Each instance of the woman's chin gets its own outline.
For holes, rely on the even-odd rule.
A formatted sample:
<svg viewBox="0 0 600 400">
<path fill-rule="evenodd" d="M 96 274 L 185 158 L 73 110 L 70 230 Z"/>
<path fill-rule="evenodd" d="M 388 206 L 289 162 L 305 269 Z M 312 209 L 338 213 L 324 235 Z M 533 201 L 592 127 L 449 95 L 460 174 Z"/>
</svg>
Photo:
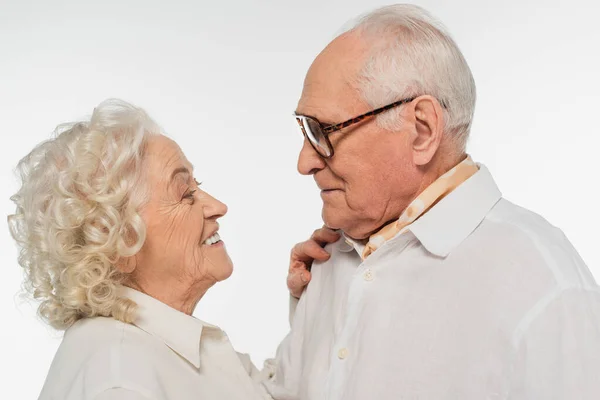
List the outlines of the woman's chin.
<svg viewBox="0 0 600 400">
<path fill-rule="evenodd" d="M 228 279 L 232 275 L 233 271 L 233 263 L 226 251 L 222 254 L 216 255 L 210 257 L 210 259 L 212 266 L 215 270 L 210 274 L 217 279 L 218 282 Z"/>
<path fill-rule="evenodd" d="M 218 281 L 222 281 L 227 279 L 232 275 L 233 271 L 233 264 L 231 260 L 227 254 L 226 259 L 222 260 L 218 260 L 221 261 L 215 264 L 218 268 L 217 274 L 216 272 L 215 276 L 217 277 Z"/>
<path fill-rule="evenodd" d="M 227 279 L 232 275 L 233 271 L 233 265 L 231 264 L 232 265 L 228 267 L 230 268 L 224 269 L 222 277 L 219 281 L 223 281 Z"/>
</svg>

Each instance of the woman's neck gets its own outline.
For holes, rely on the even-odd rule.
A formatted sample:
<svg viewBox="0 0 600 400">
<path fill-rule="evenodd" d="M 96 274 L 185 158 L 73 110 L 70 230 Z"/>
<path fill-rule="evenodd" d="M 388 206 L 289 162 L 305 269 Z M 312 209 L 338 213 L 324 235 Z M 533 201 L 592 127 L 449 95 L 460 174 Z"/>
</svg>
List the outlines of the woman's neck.
<svg viewBox="0 0 600 400">
<path fill-rule="evenodd" d="M 210 287 L 214 286 L 214 282 L 208 282 L 204 281 L 186 285 L 182 282 L 157 282 L 153 284 L 149 282 L 143 282 L 128 280 L 124 285 L 146 294 L 183 313 L 188 315 L 192 315 L 198 303 Z"/>
</svg>

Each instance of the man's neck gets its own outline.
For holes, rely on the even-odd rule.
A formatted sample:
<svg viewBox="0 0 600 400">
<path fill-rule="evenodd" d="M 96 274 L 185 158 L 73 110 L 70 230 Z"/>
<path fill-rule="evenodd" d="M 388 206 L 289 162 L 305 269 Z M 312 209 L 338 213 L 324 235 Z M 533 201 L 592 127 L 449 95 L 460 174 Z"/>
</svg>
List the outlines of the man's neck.
<svg viewBox="0 0 600 400">
<path fill-rule="evenodd" d="M 360 239 L 355 238 L 344 232 L 344 235 L 358 243 L 365 244 L 369 241 L 370 236 L 378 232 L 386 226 L 397 221 L 406 210 L 412 202 L 416 199 L 430 186 L 443 175 L 458 165 L 468 157 L 467 153 L 462 152 L 456 156 L 447 156 L 443 159 L 437 156 L 426 166 L 418 187 L 410 197 L 408 197 L 405 205 L 395 216 L 378 226 L 370 232 L 364 238 Z"/>
</svg>

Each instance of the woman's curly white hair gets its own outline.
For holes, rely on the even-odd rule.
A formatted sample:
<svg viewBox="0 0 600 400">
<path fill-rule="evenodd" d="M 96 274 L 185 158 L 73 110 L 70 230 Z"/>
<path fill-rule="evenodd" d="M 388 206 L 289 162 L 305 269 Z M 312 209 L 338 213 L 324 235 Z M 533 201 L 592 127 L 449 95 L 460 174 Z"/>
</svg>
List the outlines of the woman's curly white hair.
<svg viewBox="0 0 600 400">
<path fill-rule="evenodd" d="M 17 171 L 21 179 L 21 188 L 11 198 L 17 205 L 16 212 L 8 217 L 11 234 L 20 247 L 19 262 L 26 272 L 24 287 L 33 297 L 41 302 L 38 311 L 42 318 L 56 329 L 66 329 L 81 317 L 108 316 L 130 323 L 135 315 L 135 303 L 118 295 L 124 277 L 115 266 L 118 260 L 136 254 L 144 244 L 146 231 L 139 211 L 149 197 L 143 179 L 144 149 L 149 136 L 161 131 L 143 110 L 120 100 L 111 99 L 105 101 L 95 108 L 90 120 L 61 125 L 57 127 L 54 138 L 40 144 L 18 163 Z"/>
</svg>

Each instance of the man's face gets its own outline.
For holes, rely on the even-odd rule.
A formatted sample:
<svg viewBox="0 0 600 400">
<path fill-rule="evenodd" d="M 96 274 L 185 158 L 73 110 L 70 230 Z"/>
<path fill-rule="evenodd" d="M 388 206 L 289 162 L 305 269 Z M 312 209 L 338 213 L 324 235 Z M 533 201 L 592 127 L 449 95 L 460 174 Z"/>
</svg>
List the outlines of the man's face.
<svg viewBox="0 0 600 400">
<path fill-rule="evenodd" d="M 411 144 L 413 137 L 409 122 L 406 128 L 394 132 L 380 128 L 374 119 L 370 119 L 333 133 L 329 136 L 336 154 L 331 159 L 323 159 L 314 150 L 306 139 L 299 156 L 298 169 L 301 174 L 312 175 L 321 191 L 323 205 L 322 216 L 326 225 L 335 229 L 341 229 L 350 236 L 357 239 L 366 238 L 387 222 L 397 218 L 419 191 L 420 173 L 412 163 Z M 338 123 L 367 112 L 373 109 L 362 100 L 354 83 L 365 56 L 365 45 L 356 34 L 345 34 L 332 42 L 315 60 L 306 77 L 302 94 L 297 107 L 297 114 L 315 117 L 323 124 Z M 407 121 L 410 122 L 410 104 L 395 111 L 405 116 L 404 108 L 408 108 Z"/>
</svg>

